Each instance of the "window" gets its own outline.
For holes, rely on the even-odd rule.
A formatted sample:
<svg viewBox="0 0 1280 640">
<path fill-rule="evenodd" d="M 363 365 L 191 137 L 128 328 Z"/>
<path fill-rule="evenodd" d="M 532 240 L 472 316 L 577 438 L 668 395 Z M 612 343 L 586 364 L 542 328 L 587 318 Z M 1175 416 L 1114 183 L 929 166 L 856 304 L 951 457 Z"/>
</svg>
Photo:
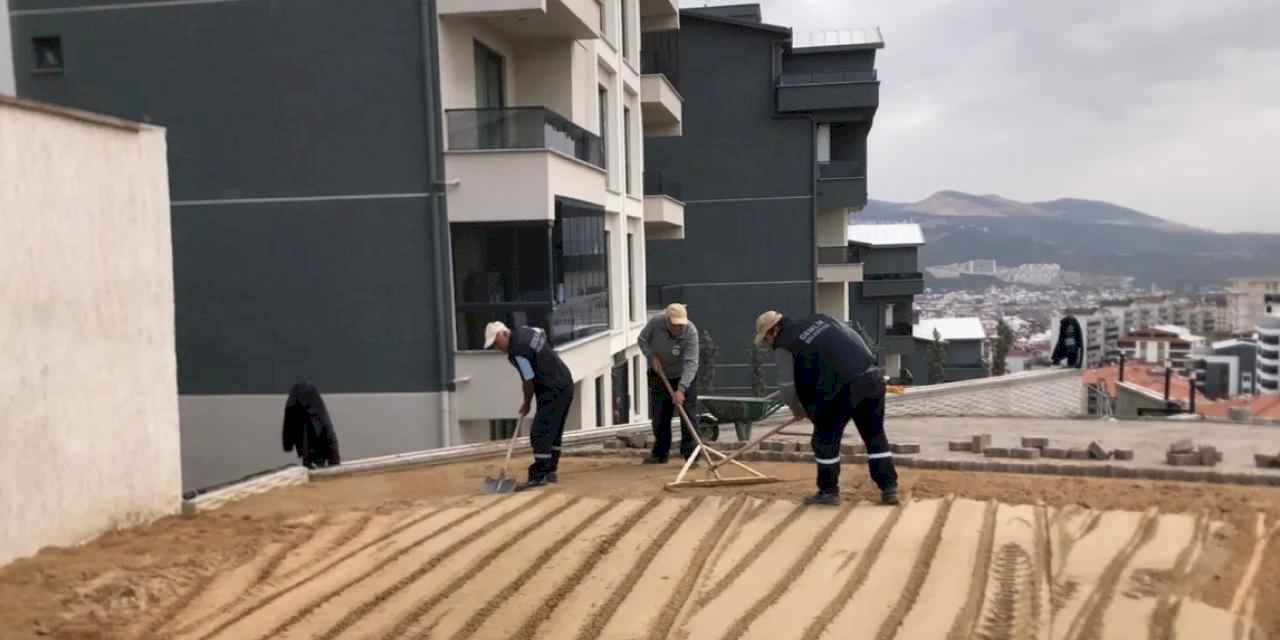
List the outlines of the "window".
<svg viewBox="0 0 1280 640">
<path fill-rule="evenodd" d="M 64 66 L 61 41 L 59 35 L 49 37 L 37 37 L 32 39 L 35 57 L 34 69 L 38 71 L 61 71 Z"/>
<path fill-rule="evenodd" d="M 634 249 L 634 234 L 628 233 L 626 237 L 627 247 L 627 271 L 628 319 L 632 322 L 637 321 L 635 310 L 635 287 L 634 270 L 635 266 Z"/>
<path fill-rule="evenodd" d="M 621 44 L 624 59 L 631 60 L 631 50 L 629 45 L 630 33 L 630 15 L 628 11 L 628 4 L 633 0 L 621 0 L 620 4 L 621 10 Z"/>
<path fill-rule="evenodd" d="M 598 27 L 600 35 L 606 38 L 608 37 L 608 24 L 607 7 L 604 0 L 596 0 L 598 7 L 600 17 Z"/>
<path fill-rule="evenodd" d="M 595 379 L 596 405 L 596 426 L 603 426 L 607 424 L 605 411 L 606 403 L 606 388 L 604 382 L 604 376 L 600 376 Z"/>
<path fill-rule="evenodd" d="M 517 419 L 498 419 L 490 421 L 490 440 L 507 440 L 512 436 L 517 426 Z"/>
<path fill-rule="evenodd" d="M 518 223 L 484 224 L 456 223 L 451 226 L 453 247 L 458 349 L 463 350 L 483 349 L 483 330 L 488 321 L 500 320 L 511 326 L 520 325 L 547 327 L 552 308 L 551 263 L 551 227 L 545 223 Z"/>
<path fill-rule="evenodd" d="M 893 327 L 894 323 L 894 304 L 885 304 L 885 310 L 884 325 L 886 330 Z"/>
<path fill-rule="evenodd" d="M 626 193 L 630 194 L 634 194 L 632 173 L 632 142 L 631 119 L 631 111 L 629 107 L 624 107 L 623 112 L 624 154 L 624 166 Z"/>
<path fill-rule="evenodd" d="M 630 381 L 629 364 L 624 352 L 620 352 L 613 355 L 612 384 L 612 395 L 613 419 L 612 424 L 616 425 L 627 424 L 631 421 L 631 410 L 632 402 L 630 394 L 631 385 Z"/>
<path fill-rule="evenodd" d="M 608 97 L 608 91 L 604 86 L 598 89 L 599 132 L 601 140 L 602 152 L 605 159 L 604 167 L 607 171 L 610 167 L 609 156 Z"/>
<path fill-rule="evenodd" d="M 639 356 L 635 356 L 632 360 L 633 384 L 634 384 L 633 403 L 637 416 L 639 416 L 640 410 L 640 398 L 644 390 L 641 381 L 641 360 Z"/>
<path fill-rule="evenodd" d="M 549 330 L 553 343 L 559 344 L 605 331 L 609 328 L 608 250 L 603 207 L 559 197 L 556 202 L 556 218 L 552 233 L 552 255 L 555 309 Z"/>
<path fill-rule="evenodd" d="M 504 61 L 501 55 L 477 41 L 474 45 L 475 78 L 476 90 L 476 108 L 481 109 L 505 108 L 504 67 Z"/>
</svg>

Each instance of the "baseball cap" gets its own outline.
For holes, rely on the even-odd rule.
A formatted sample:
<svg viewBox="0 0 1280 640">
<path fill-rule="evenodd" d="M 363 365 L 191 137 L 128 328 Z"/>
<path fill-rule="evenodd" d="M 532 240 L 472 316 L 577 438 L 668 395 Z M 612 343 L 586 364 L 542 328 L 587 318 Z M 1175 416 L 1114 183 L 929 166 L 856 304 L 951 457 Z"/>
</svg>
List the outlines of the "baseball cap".
<svg viewBox="0 0 1280 640">
<path fill-rule="evenodd" d="M 485 336 L 484 349 L 488 349 L 492 348 L 494 341 L 499 334 L 505 332 L 509 333 L 509 329 L 504 323 L 497 321 L 489 323 L 485 329 Z"/>
<path fill-rule="evenodd" d="M 668 322 L 673 325 L 679 326 L 689 324 L 687 309 L 685 305 L 677 303 L 672 303 L 665 308 L 665 315 Z"/>
<path fill-rule="evenodd" d="M 758 346 L 764 346 L 763 341 L 766 333 L 776 325 L 783 317 L 781 313 L 773 310 L 769 310 L 759 315 L 756 321 L 756 334 L 753 342 Z"/>
</svg>

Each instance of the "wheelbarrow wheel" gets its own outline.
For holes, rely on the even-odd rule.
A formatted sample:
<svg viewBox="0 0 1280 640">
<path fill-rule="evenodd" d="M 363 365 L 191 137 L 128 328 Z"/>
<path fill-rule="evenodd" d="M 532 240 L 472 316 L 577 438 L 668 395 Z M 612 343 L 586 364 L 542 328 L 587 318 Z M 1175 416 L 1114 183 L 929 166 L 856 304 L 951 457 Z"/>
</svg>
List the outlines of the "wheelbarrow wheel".
<svg viewBox="0 0 1280 640">
<path fill-rule="evenodd" d="M 720 434 L 719 423 L 704 416 L 699 420 L 698 431 L 700 437 L 705 441 L 717 442 Z"/>
</svg>

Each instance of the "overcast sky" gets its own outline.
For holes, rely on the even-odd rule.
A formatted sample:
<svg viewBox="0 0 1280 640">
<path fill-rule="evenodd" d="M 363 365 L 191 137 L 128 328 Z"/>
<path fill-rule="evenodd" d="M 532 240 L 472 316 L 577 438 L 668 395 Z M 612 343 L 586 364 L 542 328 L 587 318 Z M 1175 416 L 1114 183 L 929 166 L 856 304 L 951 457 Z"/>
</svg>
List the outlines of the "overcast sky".
<svg viewBox="0 0 1280 640">
<path fill-rule="evenodd" d="M 913 202 L 944 188 L 1028 200 L 1076 197 L 1105 200 L 1215 231 L 1280 231 L 1280 0 L 1073 0 L 1065 3 L 1030 0 L 762 0 L 765 21 L 804 31 L 879 25 L 887 43 L 878 56 L 882 101 L 870 139 L 869 184 L 873 198 Z M 683 0 L 684 7 L 735 3 Z"/>
</svg>

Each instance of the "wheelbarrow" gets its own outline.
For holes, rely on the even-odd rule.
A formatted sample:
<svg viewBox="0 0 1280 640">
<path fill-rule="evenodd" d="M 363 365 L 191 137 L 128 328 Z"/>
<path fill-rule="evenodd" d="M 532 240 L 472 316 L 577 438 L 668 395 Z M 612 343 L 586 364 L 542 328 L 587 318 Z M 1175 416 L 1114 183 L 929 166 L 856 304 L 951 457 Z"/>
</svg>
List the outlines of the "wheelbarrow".
<svg viewBox="0 0 1280 640">
<path fill-rule="evenodd" d="M 720 424 L 733 423 L 738 441 L 745 442 L 750 441 L 753 424 L 771 416 L 784 406 L 779 393 L 775 393 L 763 398 L 724 396 L 701 396 L 700 401 L 713 418 L 717 431 Z"/>
</svg>

